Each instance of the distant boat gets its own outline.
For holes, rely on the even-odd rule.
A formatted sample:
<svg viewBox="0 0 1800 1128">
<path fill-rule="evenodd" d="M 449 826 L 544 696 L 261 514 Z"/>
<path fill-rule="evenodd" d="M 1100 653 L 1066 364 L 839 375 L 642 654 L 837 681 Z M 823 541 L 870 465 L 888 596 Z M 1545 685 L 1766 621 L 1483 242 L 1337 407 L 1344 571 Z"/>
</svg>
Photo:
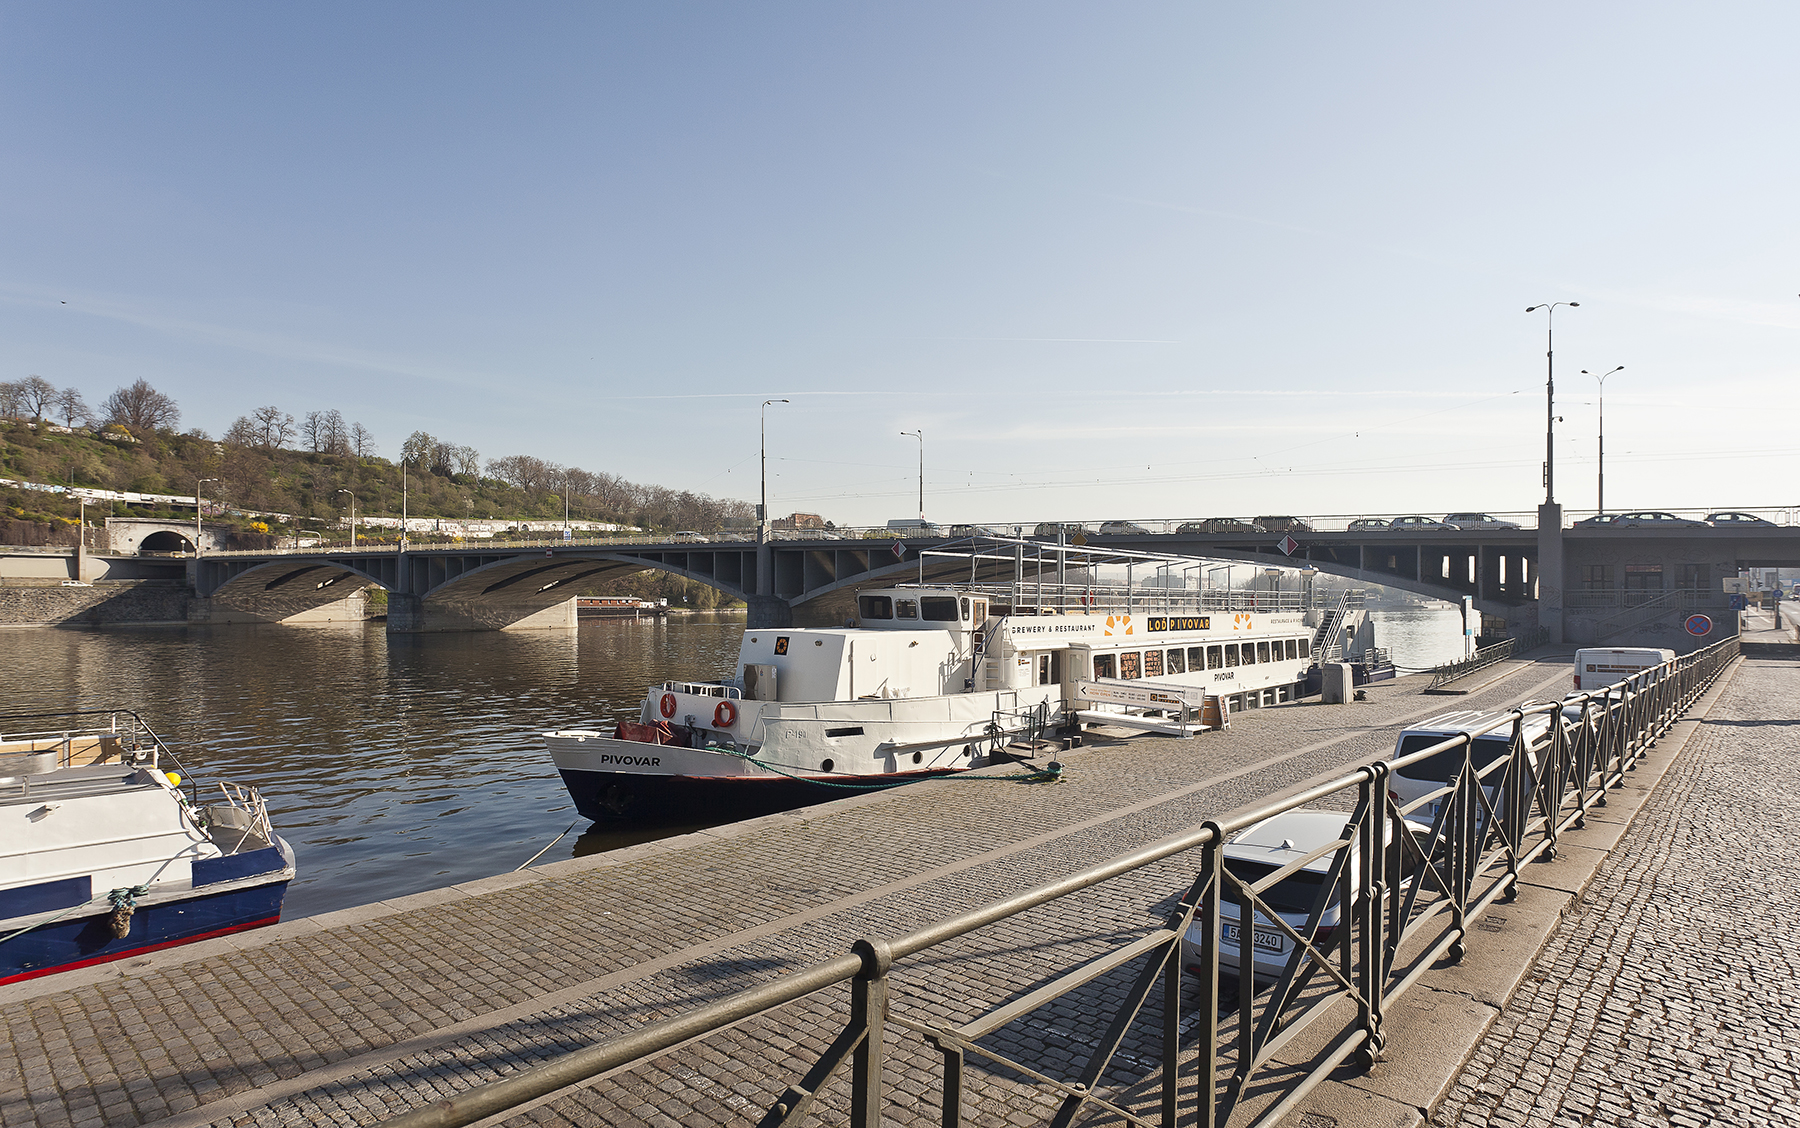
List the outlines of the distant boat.
<svg viewBox="0 0 1800 1128">
<path fill-rule="evenodd" d="M 292 848 L 273 832 L 264 801 L 254 788 L 224 782 L 208 795 L 183 777 L 169 748 L 129 710 L 0 716 L 0 984 L 24 980 L 275 923 L 295 868 Z"/>
</svg>

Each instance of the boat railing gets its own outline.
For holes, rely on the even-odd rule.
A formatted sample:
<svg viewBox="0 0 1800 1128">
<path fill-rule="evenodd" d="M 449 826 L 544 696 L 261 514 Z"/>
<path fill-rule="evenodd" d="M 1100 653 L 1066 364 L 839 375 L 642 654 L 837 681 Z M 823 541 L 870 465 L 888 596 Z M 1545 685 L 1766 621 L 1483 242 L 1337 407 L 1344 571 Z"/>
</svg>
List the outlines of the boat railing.
<svg viewBox="0 0 1800 1128">
<path fill-rule="evenodd" d="M 742 699 L 741 687 L 723 682 L 685 682 L 669 681 L 662 684 L 663 692 L 682 693 L 692 695 L 736 699 Z"/>
<path fill-rule="evenodd" d="M 955 590 L 987 598 L 995 614 L 1026 615 L 1085 614 L 1175 614 L 1185 612 L 1303 612 L 1313 605 L 1306 592 L 1232 589 L 1193 589 L 1134 585 L 1026 582 L 1017 584 L 957 584 Z M 946 585 L 924 585 L 941 589 Z"/>
<path fill-rule="evenodd" d="M 210 805 L 205 809 L 214 842 L 227 854 L 237 853 L 247 845 L 253 850 L 265 848 L 275 840 L 266 801 L 255 787 L 222 781 L 218 785 L 224 802 Z"/>
<path fill-rule="evenodd" d="M 116 761 L 136 767 L 162 768 L 166 760 L 192 788 L 194 802 L 198 801 L 197 785 L 177 755 L 135 711 L 105 709 L 0 715 L 0 778 L 12 779 L 16 774 L 9 767 L 23 768 L 20 785 L 28 791 L 32 773 Z M 55 755 L 54 763 L 33 762 L 27 765 L 26 758 Z"/>
</svg>

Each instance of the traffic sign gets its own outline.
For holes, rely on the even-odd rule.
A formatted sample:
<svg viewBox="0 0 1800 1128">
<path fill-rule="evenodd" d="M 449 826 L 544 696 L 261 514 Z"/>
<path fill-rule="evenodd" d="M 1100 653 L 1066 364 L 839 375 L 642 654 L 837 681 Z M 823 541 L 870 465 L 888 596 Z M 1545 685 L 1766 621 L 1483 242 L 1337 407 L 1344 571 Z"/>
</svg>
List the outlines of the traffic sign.
<svg viewBox="0 0 1800 1128">
<path fill-rule="evenodd" d="M 1693 614 L 1686 619 L 1684 626 L 1688 633 L 1697 636 L 1703 636 L 1711 632 L 1713 625 L 1711 619 L 1703 614 Z"/>
<path fill-rule="evenodd" d="M 1300 543 L 1290 535 L 1287 535 L 1277 545 L 1285 554 L 1290 556 L 1301 547 Z"/>
</svg>

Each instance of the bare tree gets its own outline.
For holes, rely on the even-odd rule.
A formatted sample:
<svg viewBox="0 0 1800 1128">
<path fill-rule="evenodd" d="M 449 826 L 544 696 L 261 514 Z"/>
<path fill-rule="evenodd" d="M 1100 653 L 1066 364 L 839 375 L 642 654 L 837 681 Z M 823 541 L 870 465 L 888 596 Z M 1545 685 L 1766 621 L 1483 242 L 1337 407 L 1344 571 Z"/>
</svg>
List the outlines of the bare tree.
<svg viewBox="0 0 1800 1128">
<path fill-rule="evenodd" d="M 18 382 L 0 382 L 0 418 L 12 419 L 19 417 L 22 411 L 22 396 Z"/>
<path fill-rule="evenodd" d="M 22 399 L 22 404 L 36 422 L 43 423 L 48 412 L 56 403 L 58 398 L 58 389 L 48 381 L 37 375 L 32 375 L 19 383 L 19 392 Z"/>
<path fill-rule="evenodd" d="M 351 425 L 348 441 L 355 455 L 360 459 L 374 456 L 376 452 L 376 447 L 373 434 L 359 422 Z"/>
<path fill-rule="evenodd" d="M 429 470 L 436 458 L 436 452 L 441 444 L 436 438 L 423 431 L 414 431 L 403 444 L 402 461 L 422 470 Z"/>
<path fill-rule="evenodd" d="M 249 417 L 255 439 L 255 445 L 261 446 L 266 453 L 288 446 L 295 433 L 295 421 L 293 416 L 272 405 L 257 408 Z"/>
<path fill-rule="evenodd" d="M 315 453 L 324 451 L 325 413 L 320 411 L 310 411 L 304 416 L 300 425 L 300 434 Z"/>
<path fill-rule="evenodd" d="M 325 413 L 322 439 L 324 443 L 323 449 L 327 452 L 336 455 L 344 455 L 349 453 L 349 439 L 345 421 L 340 411 L 334 409 Z"/>
<path fill-rule="evenodd" d="M 238 417 L 226 432 L 223 441 L 230 445 L 238 447 L 249 447 L 257 444 L 257 435 L 255 426 L 248 417 Z"/>
<path fill-rule="evenodd" d="M 480 472 L 480 457 L 478 451 L 471 446 L 457 446 L 451 448 L 453 460 L 456 468 L 455 472 L 478 480 Z"/>
<path fill-rule="evenodd" d="M 91 412 L 78 389 L 71 387 L 61 389 L 57 397 L 56 406 L 65 420 L 65 426 L 73 429 L 78 422 L 87 423 L 91 418 Z"/>
<path fill-rule="evenodd" d="M 141 438 L 161 429 L 173 429 L 179 421 L 180 411 L 173 399 L 155 389 L 144 380 L 140 378 L 128 387 L 117 389 L 101 406 L 107 422 L 120 424 Z"/>
</svg>

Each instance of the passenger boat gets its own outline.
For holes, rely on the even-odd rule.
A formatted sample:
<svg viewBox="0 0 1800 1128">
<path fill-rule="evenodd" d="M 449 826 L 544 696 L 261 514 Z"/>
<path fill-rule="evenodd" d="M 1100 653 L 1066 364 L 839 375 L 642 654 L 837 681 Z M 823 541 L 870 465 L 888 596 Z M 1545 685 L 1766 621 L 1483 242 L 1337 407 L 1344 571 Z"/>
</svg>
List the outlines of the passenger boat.
<svg viewBox="0 0 1800 1128">
<path fill-rule="evenodd" d="M 136 715 L 126 710 L 0 717 L 0 959 L 0 984 L 28 979 L 275 923 L 295 868 L 292 849 L 272 830 L 265 802 L 254 788 L 224 782 L 210 795 L 185 779 L 171 751 Z"/>
<path fill-rule="evenodd" d="M 745 629 L 733 677 L 718 681 L 670 681 L 649 688 L 635 718 L 617 721 L 608 730 L 573 728 L 546 732 L 543 740 L 580 813 L 598 823 L 719 820 L 772 812 L 986 765 L 1016 739 L 1031 741 L 1096 720 L 1185 735 L 1198 729 L 1203 717 L 1290 700 L 1302 694 L 1327 609 L 1308 614 L 1299 593 L 1177 591 L 1061 582 L 1054 584 L 910 584 L 858 593 L 856 625 L 828 628 Z M 1340 607 L 1331 633 L 1336 654 L 1361 623 L 1361 611 Z"/>
</svg>

